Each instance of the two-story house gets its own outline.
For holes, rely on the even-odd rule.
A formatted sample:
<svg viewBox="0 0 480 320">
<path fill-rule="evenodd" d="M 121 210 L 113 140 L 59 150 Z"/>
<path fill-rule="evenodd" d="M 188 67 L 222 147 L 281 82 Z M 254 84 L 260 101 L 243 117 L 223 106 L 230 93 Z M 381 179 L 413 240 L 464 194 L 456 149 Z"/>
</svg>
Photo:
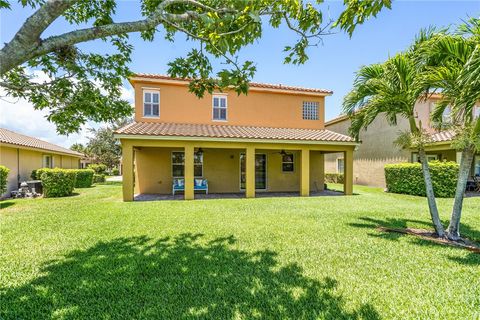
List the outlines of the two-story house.
<svg viewBox="0 0 480 320">
<path fill-rule="evenodd" d="M 326 130 L 324 123 L 325 98 L 333 93 L 329 90 L 304 88 L 280 85 L 251 83 L 248 95 L 237 95 L 234 91 L 216 92 L 201 99 L 189 92 L 187 80 L 149 74 L 137 74 L 129 80 L 135 90 L 135 121 L 117 131 L 115 136 L 121 140 L 123 152 L 123 197 L 125 201 L 132 201 L 135 194 L 171 194 L 174 186 L 183 187 L 185 199 L 193 199 L 197 183 L 208 180 L 208 193 L 245 193 L 245 197 L 255 197 L 256 192 L 298 192 L 303 196 L 309 196 L 311 191 L 321 191 L 324 187 L 324 157 L 326 153 L 339 152 L 344 155 L 346 181 L 344 185 L 344 194 L 352 194 L 353 171 L 353 151 L 357 145 L 351 137 Z"/>
<path fill-rule="evenodd" d="M 410 150 L 403 150 L 394 144 L 400 132 L 409 131 L 408 120 L 398 116 L 396 126 L 391 126 L 384 116 L 378 116 L 368 128 L 360 133 L 360 139 L 362 143 L 354 154 L 354 184 L 385 187 L 385 181 L 384 168 L 386 164 L 405 162 L 418 162 L 418 154 Z M 431 122 L 430 116 L 434 109 L 437 101 L 442 97 L 438 94 L 434 94 L 425 99 L 419 100 L 415 106 L 415 113 L 417 122 L 421 123 L 423 129 L 430 133 L 432 142 L 427 147 L 427 158 L 431 160 L 460 161 L 461 153 L 456 151 L 452 146 L 453 133 L 449 131 L 437 131 Z M 330 154 L 325 157 L 325 169 L 327 173 L 342 173 L 344 165 L 343 154 Z M 325 127 L 329 130 L 340 133 L 347 134 L 351 122 L 347 116 L 341 116 L 325 123 Z M 480 176 L 480 155 L 476 155 L 472 165 L 471 176 Z M 448 122 L 451 111 L 447 108 L 444 113 L 444 121 Z M 474 116 L 480 116 L 480 104 L 474 108 Z"/>
</svg>

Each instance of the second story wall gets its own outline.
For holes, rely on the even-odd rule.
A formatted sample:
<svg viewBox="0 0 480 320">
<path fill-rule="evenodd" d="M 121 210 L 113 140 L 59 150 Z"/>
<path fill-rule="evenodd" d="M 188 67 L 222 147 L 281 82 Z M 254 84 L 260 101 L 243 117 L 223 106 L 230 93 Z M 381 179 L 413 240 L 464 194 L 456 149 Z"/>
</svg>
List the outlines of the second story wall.
<svg viewBox="0 0 480 320">
<path fill-rule="evenodd" d="M 214 95 L 207 94 L 201 99 L 188 91 L 188 83 L 184 81 L 152 81 L 130 80 L 135 90 L 135 121 L 140 122 L 170 122 L 183 123 L 256 126 L 295 128 L 324 129 L 325 99 L 325 94 L 251 88 L 247 95 L 238 95 L 233 91 L 215 93 Z M 144 92 L 153 94 L 158 93 L 157 97 L 149 96 L 150 101 L 144 102 Z M 146 112 L 150 115 L 145 116 L 144 103 L 148 103 Z M 308 115 L 303 114 L 309 110 Z M 314 119 L 304 119 L 305 117 Z M 151 108 L 155 109 L 152 113 Z"/>
</svg>

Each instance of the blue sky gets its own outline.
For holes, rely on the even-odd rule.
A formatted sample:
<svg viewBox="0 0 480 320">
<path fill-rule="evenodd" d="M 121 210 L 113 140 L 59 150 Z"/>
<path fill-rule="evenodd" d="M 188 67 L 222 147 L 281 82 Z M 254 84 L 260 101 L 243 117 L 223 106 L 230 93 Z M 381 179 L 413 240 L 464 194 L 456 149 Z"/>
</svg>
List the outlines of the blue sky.
<svg viewBox="0 0 480 320">
<path fill-rule="evenodd" d="M 324 37 L 322 45 L 309 49 L 310 60 L 302 66 L 284 65 L 282 51 L 283 47 L 294 42 L 296 36 L 284 28 L 277 30 L 266 27 L 262 40 L 241 50 L 240 59 L 255 61 L 258 70 L 253 81 L 331 89 L 335 93 L 326 101 L 326 119 L 332 119 L 340 113 L 343 96 L 350 90 L 355 71 L 362 65 L 380 62 L 409 46 L 420 29 L 431 25 L 446 26 L 459 23 L 468 16 L 480 16 L 480 1 L 394 1 L 392 10 L 384 10 L 375 18 L 358 27 L 352 38 L 342 32 Z M 66 146 L 78 140 L 85 141 L 86 129 L 77 135 L 72 135 L 67 138 L 56 135 L 55 128 L 47 123 L 42 112 L 33 111 L 30 105 L 24 101 L 18 101 L 14 104 L 0 100 L 0 126 L 41 138 Z M 173 59 L 186 53 L 193 44 L 186 42 L 180 35 L 174 43 L 164 41 L 160 34 L 153 43 L 143 42 L 137 33 L 131 36 L 131 42 L 135 47 L 131 68 L 134 72 L 167 73 L 167 63 Z M 33 11 L 15 5 L 13 10 L 0 12 L 0 37 L 1 43 L 9 41 L 22 23 Z M 134 1 L 121 1 L 118 7 L 116 21 L 126 21 L 139 18 L 139 5 Z M 322 6 L 325 17 L 336 18 L 341 11 L 343 1 L 326 1 Z M 98 41 L 81 45 L 84 50 L 108 52 L 109 47 Z M 68 26 L 60 21 L 51 26 L 47 31 L 46 35 L 65 32 Z M 124 97 L 131 100 L 132 94 L 129 84 L 125 83 Z M 29 123 L 30 127 L 24 124 Z"/>
</svg>

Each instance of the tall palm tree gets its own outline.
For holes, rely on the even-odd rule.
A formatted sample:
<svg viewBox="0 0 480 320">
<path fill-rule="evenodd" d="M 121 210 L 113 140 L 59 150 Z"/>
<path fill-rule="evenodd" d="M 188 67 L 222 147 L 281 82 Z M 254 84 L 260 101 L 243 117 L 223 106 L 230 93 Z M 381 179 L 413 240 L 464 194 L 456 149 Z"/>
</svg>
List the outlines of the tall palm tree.
<svg viewBox="0 0 480 320">
<path fill-rule="evenodd" d="M 384 63 L 364 66 L 357 72 L 353 90 L 344 98 L 343 111 L 351 117 L 350 133 L 358 139 L 360 131 L 367 128 L 376 118 L 383 114 L 391 125 L 396 125 L 399 116 L 408 120 L 410 128 L 408 141 L 418 141 L 415 146 L 418 151 L 426 187 L 426 192 L 431 218 L 436 232 L 439 237 L 445 237 L 444 229 L 439 217 L 429 168 L 425 153 L 425 141 L 427 137 L 421 123 L 416 121 L 414 108 L 416 103 L 425 93 L 425 89 L 418 80 L 420 70 L 411 50 L 406 53 L 399 54 L 389 59 Z M 423 32 L 417 42 L 424 41 L 428 36 Z"/>
<path fill-rule="evenodd" d="M 418 51 L 418 56 L 427 67 L 422 76 L 425 85 L 442 91 L 442 100 L 437 104 L 431 118 L 445 127 L 444 120 L 442 115 L 447 107 L 451 107 L 452 113 L 447 126 L 455 131 L 455 139 L 452 145 L 462 153 L 460 167 L 453 208 L 449 225 L 447 229 L 447 237 L 452 240 L 458 240 L 460 236 L 460 222 L 465 190 L 475 153 L 480 150 L 480 118 L 475 118 L 473 108 L 480 99 L 480 19 L 472 19 L 467 23 L 461 26 L 457 34 L 449 34 L 443 33 L 432 36 L 428 41 L 423 42 Z"/>
</svg>

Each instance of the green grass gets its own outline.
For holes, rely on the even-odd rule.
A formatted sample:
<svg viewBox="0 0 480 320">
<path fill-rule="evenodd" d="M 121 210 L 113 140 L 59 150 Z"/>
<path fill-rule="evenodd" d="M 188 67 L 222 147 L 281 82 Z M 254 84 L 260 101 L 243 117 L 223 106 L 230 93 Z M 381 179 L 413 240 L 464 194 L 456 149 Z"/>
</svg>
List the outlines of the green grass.
<svg viewBox="0 0 480 320">
<path fill-rule="evenodd" d="M 427 206 L 424 198 L 383 193 L 380 189 L 355 187 L 357 195 L 348 197 L 277 198 L 122 203 L 119 183 L 110 183 L 79 191 L 78 195 L 61 199 L 13 200 L 3 201 L 0 213 L 0 319 L 95 319 L 196 318 L 233 319 L 357 319 L 478 319 L 480 315 L 480 256 L 461 249 L 438 245 L 409 236 L 378 233 L 375 226 L 430 228 Z M 480 198 L 465 199 L 462 230 L 465 236 L 480 242 Z M 443 218 L 447 219 L 452 199 L 438 199 Z"/>
</svg>

